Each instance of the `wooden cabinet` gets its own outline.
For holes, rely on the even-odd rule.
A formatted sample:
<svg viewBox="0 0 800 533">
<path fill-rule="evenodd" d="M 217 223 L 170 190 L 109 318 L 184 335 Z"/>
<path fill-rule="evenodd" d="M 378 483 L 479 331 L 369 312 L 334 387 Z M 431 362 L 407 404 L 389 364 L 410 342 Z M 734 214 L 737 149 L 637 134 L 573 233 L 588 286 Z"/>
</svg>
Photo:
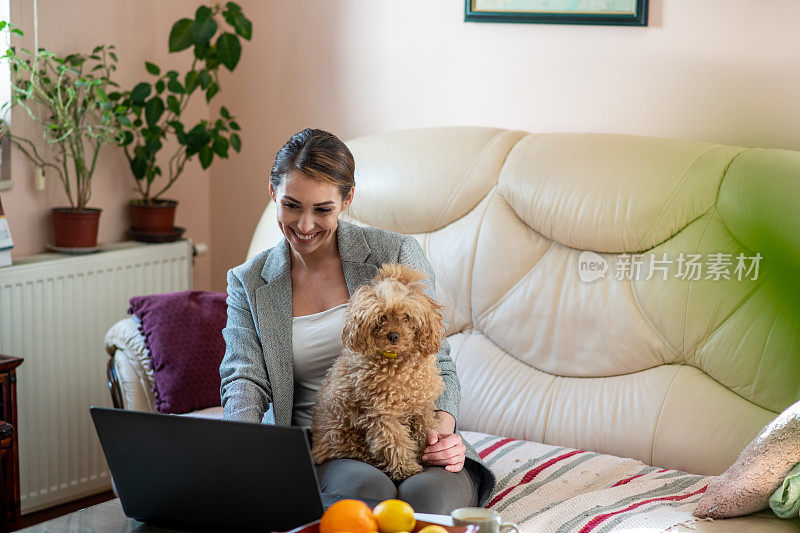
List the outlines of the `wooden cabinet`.
<svg viewBox="0 0 800 533">
<path fill-rule="evenodd" d="M 16 369 L 24 360 L 20 358 L 0 355 L 0 421 L 5 422 L 5 426 L 0 425 L 0 481 L 2 500 L 0 504 L 0 531 L 9 531 L 18 528 L 20 516 L 20 486 L 17 423 L 16 380 Z"/>
</svg>

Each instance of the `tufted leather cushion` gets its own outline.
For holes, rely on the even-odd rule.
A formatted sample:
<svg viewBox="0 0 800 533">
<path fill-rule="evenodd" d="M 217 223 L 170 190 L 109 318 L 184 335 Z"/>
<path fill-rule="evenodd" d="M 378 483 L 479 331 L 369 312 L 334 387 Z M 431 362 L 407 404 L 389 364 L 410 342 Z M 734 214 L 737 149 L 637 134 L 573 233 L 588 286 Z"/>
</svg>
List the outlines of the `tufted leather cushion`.
<svg viewBox="0 0 800 533">
<path fill-rule="evenodd" d="M 153 378 L 154 405 L 157 411 L 164 413 L 183 413 L 218 406 L 220 402 L 219 390 L 220 386 L 219 366 L 225 351 L 224 340 L 221 333 L 226 321 L 226 294 L 201 291 L 185 291 L 181 292 L 133 297 L 130 301 L 129 314 L 134 314 L 140 319 L 140 328 L 150 355 Z"/>
</svg>

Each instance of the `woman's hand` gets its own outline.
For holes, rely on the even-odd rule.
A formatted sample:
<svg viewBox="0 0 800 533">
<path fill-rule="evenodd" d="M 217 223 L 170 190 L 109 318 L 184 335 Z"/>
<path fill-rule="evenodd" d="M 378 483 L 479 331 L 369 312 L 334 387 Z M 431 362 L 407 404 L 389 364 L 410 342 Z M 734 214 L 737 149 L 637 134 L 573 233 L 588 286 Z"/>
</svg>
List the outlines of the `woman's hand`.
<svg viewBox="0 0 800 533">
<path fill-rule="evenodd" d="M 460 435 L 454 433 L 455 419 L 451 414 L 445 411 L 436 411 L 438 427 L 428 431 L 426 438 L 429 445 L 424 451 L 422 460 L 431 465 L 444 466 L 449 472 L 458 472 L 463 468 L 465 461 L 465 454 L 466 448 Z"/>
</svg>

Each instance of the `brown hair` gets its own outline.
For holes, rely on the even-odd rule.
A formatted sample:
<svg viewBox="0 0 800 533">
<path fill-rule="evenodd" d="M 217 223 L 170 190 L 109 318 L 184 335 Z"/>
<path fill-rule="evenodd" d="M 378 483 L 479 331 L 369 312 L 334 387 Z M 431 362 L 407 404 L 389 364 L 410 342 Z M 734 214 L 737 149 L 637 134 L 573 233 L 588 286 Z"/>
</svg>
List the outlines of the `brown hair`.
<svg viewBox="0 0 800 533">
<path fill-rule="evenodd" d="M 282 183 L 285 175 L 293 170 L 298 170 L 310 178 L 327 182 L 337 186 L 342 198 L 346 197 L 355 184 L 354 176 L 355 164 L 352 154 L 345 144 L 333 134 L 323 130 L 307 128 L 293 135 L 276 154 L 274 165 L 270 173 L 270 181 L 275 190 Z"/>
</svg>

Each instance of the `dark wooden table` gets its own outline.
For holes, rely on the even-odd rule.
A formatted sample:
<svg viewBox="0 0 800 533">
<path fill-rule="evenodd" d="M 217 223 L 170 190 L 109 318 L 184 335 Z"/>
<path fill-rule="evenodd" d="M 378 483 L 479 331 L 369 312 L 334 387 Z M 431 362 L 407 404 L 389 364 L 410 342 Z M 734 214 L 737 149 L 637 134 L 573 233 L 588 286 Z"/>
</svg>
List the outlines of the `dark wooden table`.
<svg viewBox="0 0 800 533">
<path fill-rule="evenodd" d="M 12 530 L 18 528 L 20 517 L 20 487 L 18 443 L 19 441 L 17 411 L 16 384 L 16 369 L 24 360 L 20 358 L 0 355 L 0 420 L 10 425 L 10 428 L 5 428 L 0 444 L 0 478 L 2 498 L 0 505 L 0 531 Z"/>
</svg>

